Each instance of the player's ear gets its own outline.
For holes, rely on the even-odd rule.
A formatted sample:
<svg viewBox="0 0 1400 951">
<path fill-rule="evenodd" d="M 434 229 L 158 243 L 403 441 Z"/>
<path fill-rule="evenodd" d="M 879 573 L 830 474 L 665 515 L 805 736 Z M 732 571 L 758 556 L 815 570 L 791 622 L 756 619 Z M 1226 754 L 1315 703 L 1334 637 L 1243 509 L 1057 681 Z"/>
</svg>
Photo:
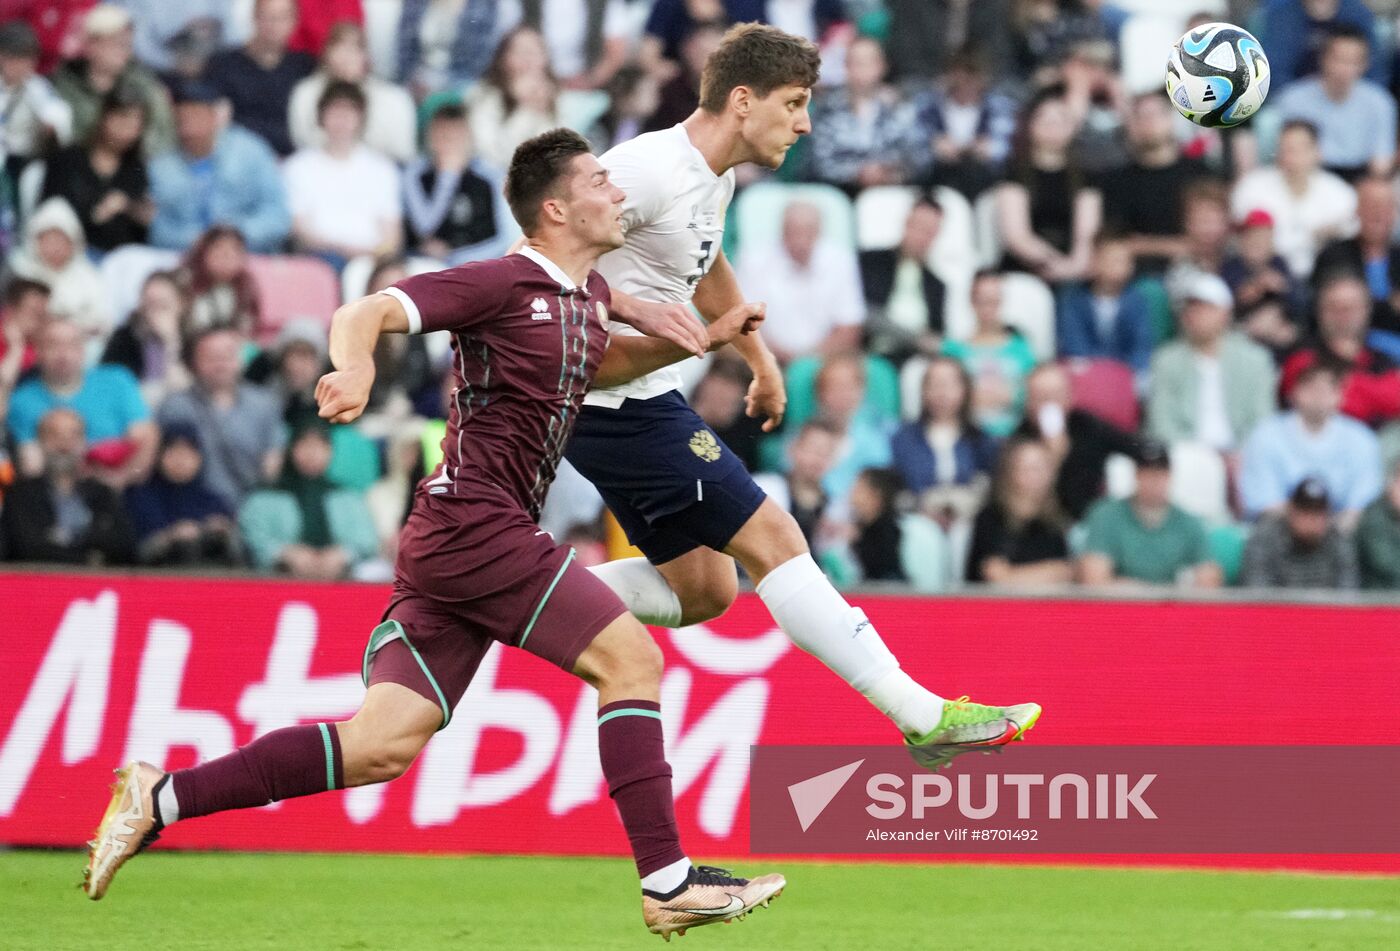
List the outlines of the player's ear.
<svg viewBox="0 0 1400 951">
<path fill-rule="evenodd" d="M 566 220 L 563 199 L 552 197 L 544 200 L 540 209 L 541 221 L 546 221 L 556 224 L 563 224 Z"/>
<path fill-rule="evenodd" d="M 748 118 L 753 105 L 753 92 L 749 87 L 742 85 L 737 85 L 730 91 L 729 102 L 734 112 L 741 118 Z"/>
</svg>

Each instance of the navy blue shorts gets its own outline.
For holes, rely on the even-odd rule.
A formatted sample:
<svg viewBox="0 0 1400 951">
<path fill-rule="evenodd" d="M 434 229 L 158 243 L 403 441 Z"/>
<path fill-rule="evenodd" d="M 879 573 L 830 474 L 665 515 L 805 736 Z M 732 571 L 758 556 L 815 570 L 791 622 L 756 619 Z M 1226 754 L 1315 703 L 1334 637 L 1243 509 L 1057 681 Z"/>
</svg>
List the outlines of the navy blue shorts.
<svg viewBox="0 0 1400 951">
<path fill-rule="evenodd" d="M 721 552 L 766 498 L 740 460 L 695 413 L 678 392 L 672 391 L 648 400 L 628 399 L 617 409 L 586 404 L 578 417 L 566 454 L 568 461 L 596 487 L 630 540 L 654 564 L 663 564 L 702 546 Z"/>
</svg>

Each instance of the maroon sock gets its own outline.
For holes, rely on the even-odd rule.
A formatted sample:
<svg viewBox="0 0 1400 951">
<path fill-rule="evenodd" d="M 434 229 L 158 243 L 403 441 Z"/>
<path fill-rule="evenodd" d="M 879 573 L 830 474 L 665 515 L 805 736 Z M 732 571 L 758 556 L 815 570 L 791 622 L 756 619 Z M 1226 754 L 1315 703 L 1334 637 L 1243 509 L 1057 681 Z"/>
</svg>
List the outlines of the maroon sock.
<svg viewBox="0 0 1400 951">
<path fill-rule="evenodd" d="M 663 734 L 658 703 L 638 700 L 625 700 L 607 704 L 599 709 L 598 740 L 602 769 L 631 844 L 640 877 L 686 858 L 680 843 L 673 805 L 670 767 L 665 758 Z"/>
<path fill-rule="evenodd" d="M 321 723 L 283 728 L 269 733 L 226 755 L 172 775 L 181 820 L 233 809 L 261 806 L 276 801 L 342 788 L 344 783 L 338 734 L 335 724 Z"/>
</svg>

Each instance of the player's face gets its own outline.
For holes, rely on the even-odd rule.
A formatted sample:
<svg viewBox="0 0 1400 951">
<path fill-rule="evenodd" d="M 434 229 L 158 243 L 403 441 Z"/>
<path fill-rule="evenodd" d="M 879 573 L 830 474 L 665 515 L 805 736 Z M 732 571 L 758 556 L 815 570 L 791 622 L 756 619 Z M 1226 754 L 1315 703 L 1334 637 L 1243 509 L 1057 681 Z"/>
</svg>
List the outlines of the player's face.
<svg viewBox="0 0 1400 951">
<path fill-rule="evenodd" d="M 810 88 L 793 85 L 786 85 L 773 90 L 765 97 L 752 99 L 749 114 L 743 121 L 741 134 L 751 150 L 755 163 L 771 168 L 780 167 L 788 152 L 801 136 L 811 132 L 811 121 L 808 109 L 811 97 Z"/>
<path fill-rule="evenodd" d="M 571 230 L 588 244 L 606 250 L 621 247 L 624 242 L 621 218 L 625 193 L 610 180 L 608 172 L 593 154 L 583 154 L 574 159 L 569 199 L 566 204 Z"/>
</svg>

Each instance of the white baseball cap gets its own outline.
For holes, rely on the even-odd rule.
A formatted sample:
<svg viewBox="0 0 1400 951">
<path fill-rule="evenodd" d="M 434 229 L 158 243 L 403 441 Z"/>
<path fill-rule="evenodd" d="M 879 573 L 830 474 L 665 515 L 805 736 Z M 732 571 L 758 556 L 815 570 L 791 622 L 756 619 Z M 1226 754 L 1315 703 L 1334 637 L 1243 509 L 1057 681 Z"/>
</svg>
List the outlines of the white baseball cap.
<svg viewBox="0 0 1400 951">
<path fill-rule="evenodd" d="M 1233 308 L 1233 296 L 1226 282 L 1217 275 L 1202 272 L 1193 277 L 1186 288 L 1182 299 L 1184 303 L 1199 301 L 1229 310 Z"/>
</svg>

